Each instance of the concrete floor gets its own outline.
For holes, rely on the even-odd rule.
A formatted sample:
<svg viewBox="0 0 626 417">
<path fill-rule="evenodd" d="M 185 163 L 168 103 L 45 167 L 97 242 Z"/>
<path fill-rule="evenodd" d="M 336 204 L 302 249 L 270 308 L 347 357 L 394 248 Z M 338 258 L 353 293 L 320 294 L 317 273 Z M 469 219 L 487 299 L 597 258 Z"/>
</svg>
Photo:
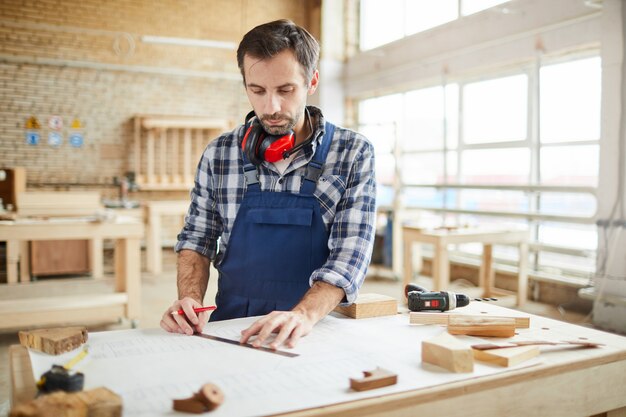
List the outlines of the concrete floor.
<svg viewBox="0 0 626 417">
<path fill-rule="evenodd" d="M 154 328 L 159 326 L 161 315 L 176 298 L 175 267 L 175 254 L 170 250 L 164 250 L 164 272 L 158 275 L 151 274 L 146 272 L 142 272 L 142 318 L 139 323 L 140 328 Z M 0 417 L 7 416 L 9 409 L 9 399 L 10 393 L 8 361 L 8 346 L 19 343 L 16 332 L 0 333 Z M 589 326 L 588 318 L 576 313 L 565 311 L 556 307 L 538 303 L 528 302 L 522 310 L 530 313 L 545 316 L 578 324 Z M 371 277 L 366 280 L 361 290 L 364 293 L 375 293 L 387 295 L 398 298 L 402 295 L 401 282 L 392 279 Z M 40 294 L 34 294 L 33 288 L 29 289 L 29 294 L 25 295 L 23 288 L 15 288 L 7 290 L 0 294 L 0 298 L 15 298 L 23 296 L 37 296 L 59 294 L 66 294 L 68 290 L 56 282 L 52 281 L 41 285 L 39 290 Z M 78 279 L 70 284 L 74 291 L 93 291 L 95 285 L 104 285 L 104 283 L 95 283 L 88 279 Z M 123 323 L 106 323 L 90 326 L 88 331 L 97 331 L 117 329 L 130 327 L 129 322 Z M 216 290 L 216 280 L 211 278 L 205 304 L 211 304 Z M 514 300 L 510 298 L 501 299 L 495 303 L 508 307 L 514 307 Z M 472 294 L 472 288 L 463 287 L 463 282 L 459 282 L 455 290 Z M 112 268 L 110 259 L 105 259 L 105 273 L 112 273 Z M 428 288 L 430 287 L 428 278 L 420 278 L 419 283 Z M 214 279 L 217 275 L 213 269 L 210 276 Z"/>
</svg>

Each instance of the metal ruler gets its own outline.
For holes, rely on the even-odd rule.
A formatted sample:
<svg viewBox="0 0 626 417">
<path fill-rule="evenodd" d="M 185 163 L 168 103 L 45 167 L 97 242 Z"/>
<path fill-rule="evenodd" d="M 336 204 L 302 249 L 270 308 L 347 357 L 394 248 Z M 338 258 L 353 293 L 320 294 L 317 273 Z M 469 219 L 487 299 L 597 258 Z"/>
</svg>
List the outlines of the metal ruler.
<svg viewBox="0 0 626 417">
<path fill-rule="evenodd" d="M 244 344 L 238 341 L 207 334 L 201 333 L 194 333 L 194 336 L 196 336 L 211 340 L 217 341 L 239 346 L 263 351 L 288 357 L 297 357 L 300 355 L 295 353 L 285 351 L 277 350 L 266 347 L 255 347 L 248 343 Z"/>
</svg>

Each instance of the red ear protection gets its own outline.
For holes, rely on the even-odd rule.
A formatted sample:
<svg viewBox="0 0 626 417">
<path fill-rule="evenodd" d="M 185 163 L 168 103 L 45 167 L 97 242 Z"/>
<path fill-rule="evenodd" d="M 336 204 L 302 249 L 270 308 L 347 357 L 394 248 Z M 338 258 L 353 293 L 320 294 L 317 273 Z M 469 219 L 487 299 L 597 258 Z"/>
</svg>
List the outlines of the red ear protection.
<svg viewBox="0 0 626 417">
<path fill-rule="evenodd" d="M 285 158 L 294 147 L 295 143 L 295 134 L 291 131 L 284 135 L 280 136 L 270 135 L 264 130 L 262 125 L 256 117 L 251 123 L 244 136 L 242 143 L 242 150 L 250 162 L 255 165 L 260 165 L 263 160 L 273 163 Z"/>
</svg>

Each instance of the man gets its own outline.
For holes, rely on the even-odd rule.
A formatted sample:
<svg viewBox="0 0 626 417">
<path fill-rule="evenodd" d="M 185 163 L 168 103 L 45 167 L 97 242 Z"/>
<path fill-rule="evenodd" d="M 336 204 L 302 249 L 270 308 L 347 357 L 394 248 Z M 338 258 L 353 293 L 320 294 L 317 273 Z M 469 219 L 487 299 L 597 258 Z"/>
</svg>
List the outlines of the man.
<svg viewBox="0 0 626 417">
<path fill-rule="evenodd" d="M 363 281 L 373 248 L 375 212 L 374 152 L 371 144 L 361 135 L 325 122 L 320 109 L 306 105 L 307 96 L 314 93 L 318 85 L 319 44 L 307 31 L 286 19 L 257 26 L 245 35 L 238 48 L 237 57 L 247 95 L 253 110 L 248 116 L 245 124 L 211 142 L 205 150 L 198 167 L 187 218 L 175 249 L 178 253 L 178 299 L 164 314 L 160 326 L 167 331 L 189 334 L 201 332 L 207 321 L 208 312 L 195 313 L 193 309 L 201 306 L 208 284 L 210 259 L 219 272 L 216 309 L 211 315 L 211 321 L 250 316 L 263 316 L 242 332 L 241 343 L 251 342 L 257 347 L 267 343 L 275 349 L 284 344 L 292 348 L 299 338 L 309 333 L 313 326 L 340 303 L 349 304 L 353 302 Z M 180 309 L 185 315 L 171 314 Z"/>
</svg>

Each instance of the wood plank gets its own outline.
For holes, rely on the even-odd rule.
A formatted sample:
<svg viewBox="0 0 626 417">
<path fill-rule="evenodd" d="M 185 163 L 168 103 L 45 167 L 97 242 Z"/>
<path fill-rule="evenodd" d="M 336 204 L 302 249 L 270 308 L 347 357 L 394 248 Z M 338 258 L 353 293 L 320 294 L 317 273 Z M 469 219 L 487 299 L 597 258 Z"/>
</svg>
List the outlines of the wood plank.
<svg viewBox="0 0 626 417">
<path fill-rule="evenodd" d="M 122 413 L 122 401 L 121 397 L 105 387 L 100 387 L 90 390 L 70 393 L 62 391 L 59 391 L 39 397 L 29 402 L 18 405 L 11 410 L 11 417 L 44 417 L 48 416 L 69 417 L 87 417 L 91 416 L 106 417 L 121 417 Z"/>
<path fill-rule="evenodd" d="M 32 367 L 27 348 L 20 345 L 11 345 L 8 350 L 9 360 L 9 367 L 11 383 L 11 404 L 13 407 L 31 400 L 37 395 L 37 388 L 34 380 Z"/>
<path fill-rule="evenodd" d="M 116 321 L 120 318 L 125 317 L 128 295 L 123 293 L 114 293 L 112 294 L 93 294 L 73 296 L 60 296 L 40 298 L 34 298 L 0 301 L 0 329 L 24 329 L 29 327 L 46 325 L 50 326 L 59 325 L 97 323 Z"/>
<path fill-rule="evenodd" d="M 70 351 L 80 346 L 87 341 L 88 336 L 87 329 L 82 327 L 68 327 L 52 328 L 24 331 L 18 331 L 19 339 L 22 346 L 50 354 L 55 355 Z"/>
<path fill-rule="evenodd" d="M 192 167 L 191 134 L 191 130 L 188 128 L 184 129 L 183 140 L 183 182 L 189 182 L 193 181 Z"/>
<path fill-rule="evenodd" d="M 150 184 L 156 183 L 155 172 L 154 170 L 155 166 L 155 139 L 153 130 L 149 130 L 147 133 L 146 152 L 146 182 Z"/>
<path fill-rule="evenodd" d="M 438 366 L 453 372 L 462 373 L 473 372 L 473 360 L 472 349 L 459 341 L 448 333 L 443 333 L 433 338 L 422 342 L 421 355 L 423 362 Z"/>
<path fill-rule="evenodd" d="M 170 183 L 169 176 L 167 172 L 168 158 L 168 132 L 166 129 L 161 129 L 159 132 L 159 142 L 158 146 L 159 150 L 159 160 L 158 164 L 159 170 L 159 178 L 158 182 L 164 184 Z"/>
<path fill-rule="evenodd" d="M 350 378 L 350 388 L 356 391 L 364 391 L 378 388 L 393 385 L 397 383 L 398 376 L 394 373 L 379 367 L 371 371 L 363 371 L 364 377 L 359 379 L 355 378 Z"/>
<path fill-rule="evenodd" d="M 449 317 L 454 317 L 459 316 L 476 318 L 477 319 L 485 317 L 498 318 L 505 318 L 504 316 L 486 316 L 463 314 L 439 312 L 431 313 L 433 312 L 410 312 L 409 319 L 410 324 L 432 324 L 449 325 Z M 507 318 L 511 318 L 514 320 L 516 328 L 530 328 L 530 317 L 528 316 L 523 317 L 513 316 Z"/>
<path fill-rule="evenodd" d="M 538 346 L 521 346 L 519 347 L 514 347 L 489 350 L 482 350 L 472 349 L 473 355 L 476 360 L 495 364 L 500 366 L 507 367 L 514 366 L 539 355 L 540 354 L 540 350 Z"/>
<path fill-rule="evenodd" d="M 467 335 L 487 337 L 513 337 L 515 334 L 515 322 L 514 318 L 490 317 L 485 316 L 477 318 L 465 316 L 450 316 L 448 324 L 448 333 L 456 335 Z"/>
<path fill-rule="evenodd" d="M 337 312 L 356 319 L 393 315 L 397 314 L 397 300 L 392 297 L 378 294 L 368 293 L 363 294 L 359 294 L 354 303 L 349 306 L 338 306 L 333 310 Z"/>
<path fill-rule="evenodd" d="M 43 216 L 47 217 L 64 216 L 78 216 L 93 215 L 102 209 L 101 198 L 99 192 L 77 192 L 69 191 L 65 192 L 57 191 L 26 191 L 17 194 L 18 206 L 17 214 L 21 216 Z"/>
</svg>

